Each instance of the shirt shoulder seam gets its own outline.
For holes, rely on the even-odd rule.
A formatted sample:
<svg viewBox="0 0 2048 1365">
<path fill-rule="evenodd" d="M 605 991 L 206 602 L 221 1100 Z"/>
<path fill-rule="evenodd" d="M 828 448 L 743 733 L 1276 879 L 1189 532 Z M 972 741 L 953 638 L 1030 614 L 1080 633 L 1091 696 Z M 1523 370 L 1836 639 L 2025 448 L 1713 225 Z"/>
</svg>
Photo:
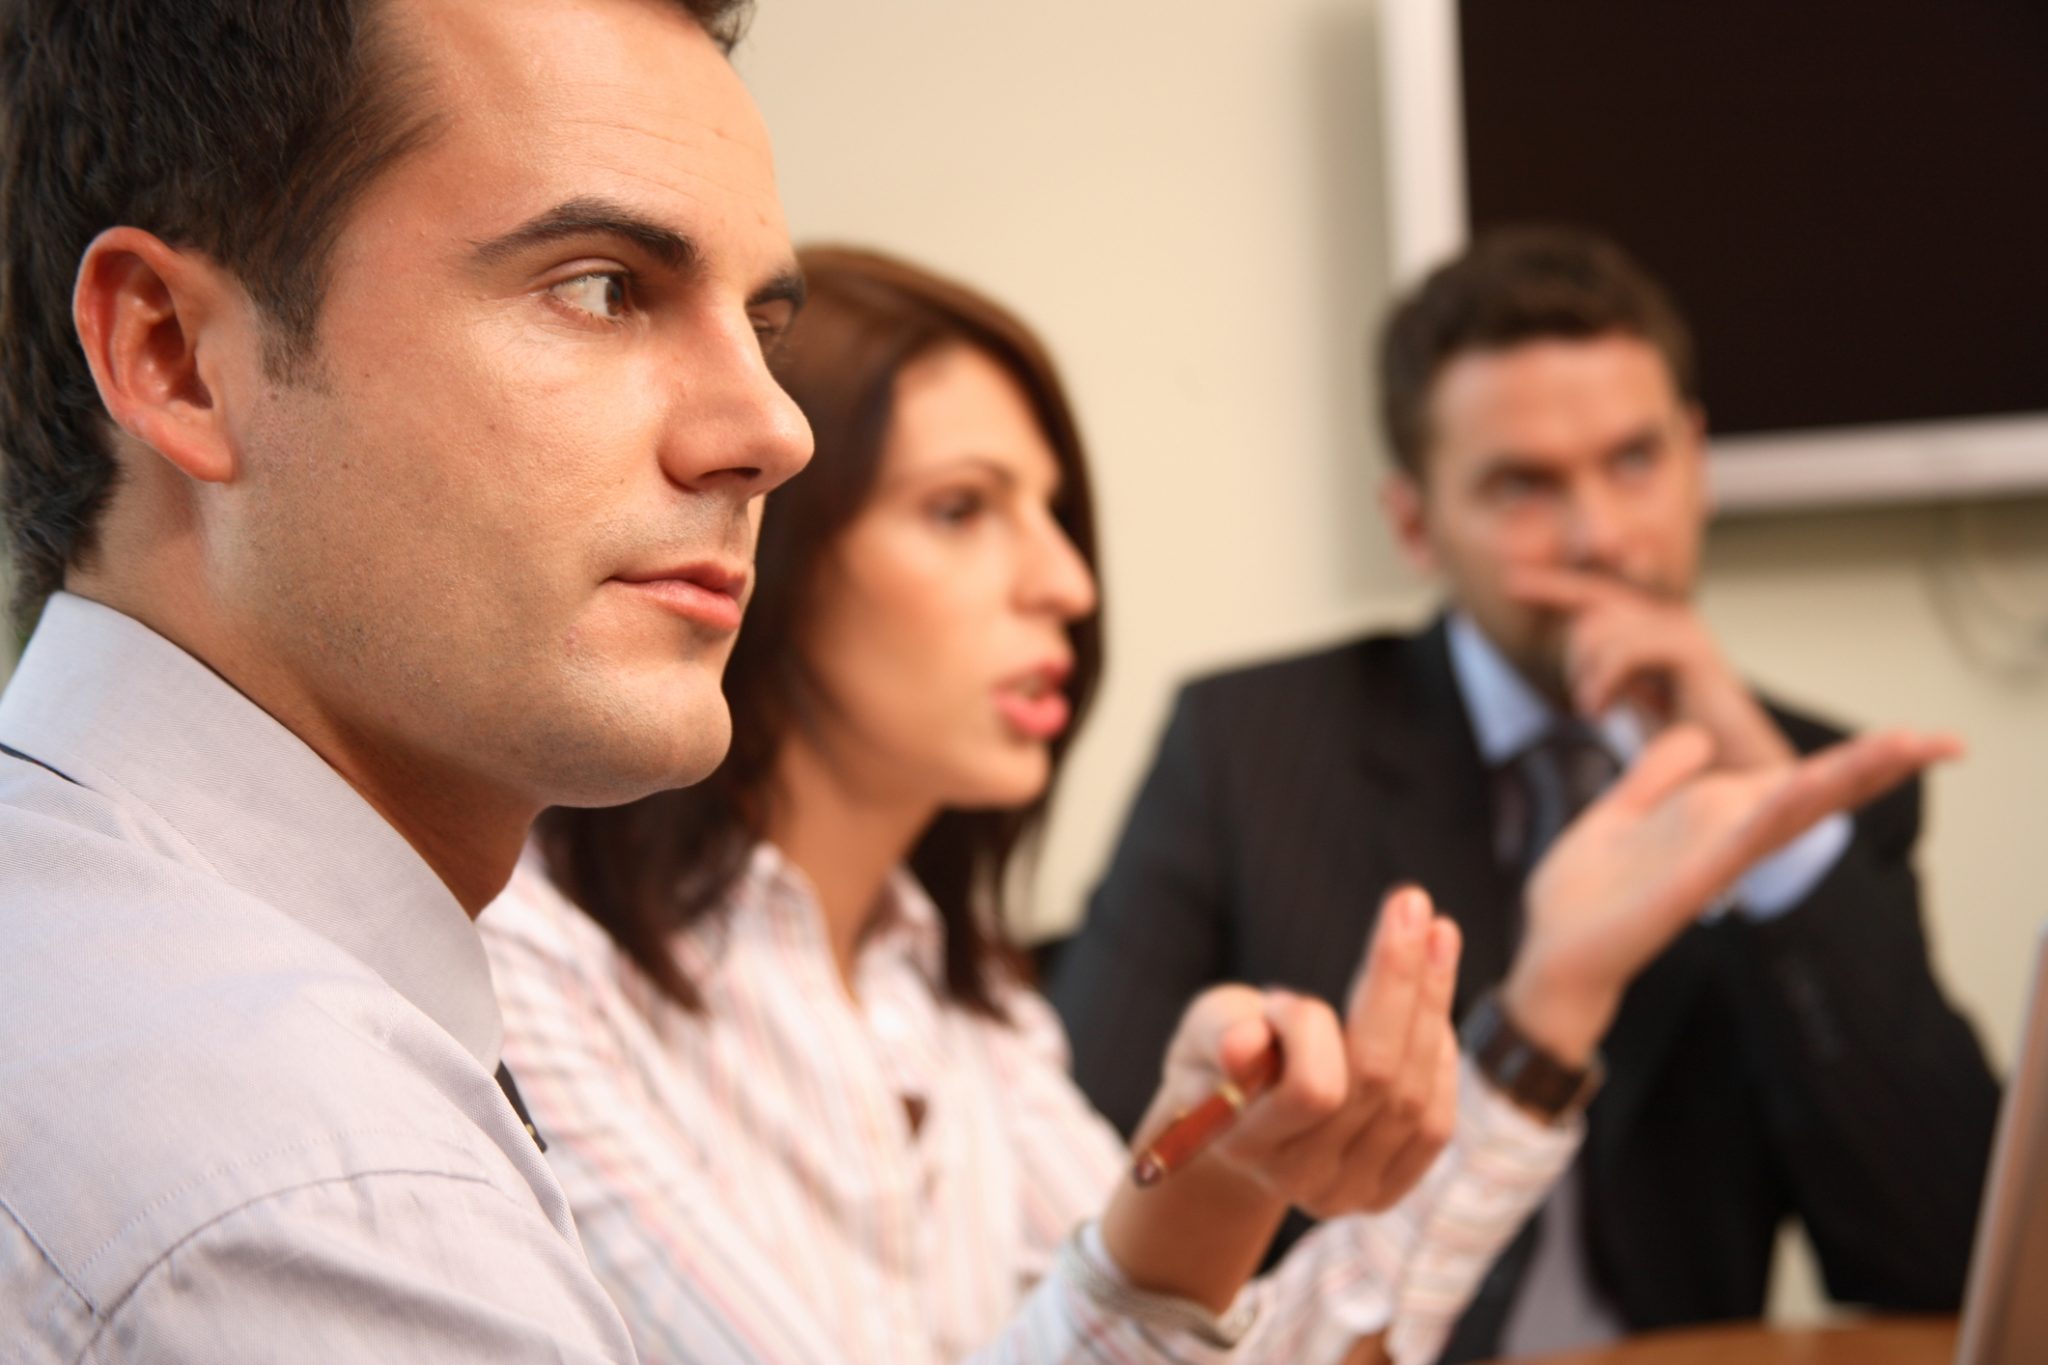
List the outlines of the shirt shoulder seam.
<svg viewBox="0 0 2048 1365">
<path fill-rule="evenodd" d="M 66 1269 L 20 1213 L 7 1199 L 4 1194 L 0 1194 L 0 1209 L 42 1258 L 44 1263 L 57 1278 L 77 1299 L 96 1320 L 100 1315 L 100 1310 L 90 1294 Z"/>
<path fill-rule="evenodd" d="M 329 1131 L 277 1146 L 206 1169 L 144 1205 L 76 1265 L 80 1276 L 121 1242 L 135 1227 L 166 1205 L 212 1181 L 248 1167 L 347 1138 L 377 1135 L 398 1136 L 443 1148 L 473 1158 L 469 1148 L 409 1129 L 380 1125 L 364 1125 Z M 371 1172 L 347 1172 L 294 1182 L 268 1190 L 224 1211 L 228 1213 L 258 1201 L 329 1180 L 344 1179 Z M 217 1214 L 198 1224 L 196 1230 L 211 1224 L 225 1214 Z M 442 1171 L 451 1178 L 482 1179 L 450 1171 Z"/>
<path fill-rule="evenodd" d="M 262 1193 L 216 1213 L 162 1248 L 103 1309 L 94 1309 L 95 1328 L 76 1359 L 86 1360 L 104 1334 L 145 1285 L 179 1250 L 227 1220 L 290 1194 L 331 1185 L 344 1185 L 366 1180 L 393 1177 L 422 1177 L 478 1186 L 511 1203 L 515 1202 L 489 1178 L 439 1169 L 389 1166 L 309 1179 Z"/>
</svg>

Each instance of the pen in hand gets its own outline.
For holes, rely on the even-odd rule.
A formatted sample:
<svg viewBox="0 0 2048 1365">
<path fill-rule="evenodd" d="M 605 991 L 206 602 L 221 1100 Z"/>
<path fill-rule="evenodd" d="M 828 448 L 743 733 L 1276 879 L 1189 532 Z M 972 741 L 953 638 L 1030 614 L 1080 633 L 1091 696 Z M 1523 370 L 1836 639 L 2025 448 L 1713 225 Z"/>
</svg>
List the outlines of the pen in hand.
<svg viewBox="0 0 2048 1365">
<path fill-rule="evenodd" d="M 1131 1174 L 1138 1188 L 1149 1188 L 1194 1159 L 1207 1145 L 1228 1129 L 1245 1107 L 1271 1084 L 1280 1071 L 1280 1054 L 1277 1042 L 1267 1044 L 1242 1082 L 1223 1081 L 1197 1106 L 1180 1114 L 1136 1157 Z"/>
</svg>

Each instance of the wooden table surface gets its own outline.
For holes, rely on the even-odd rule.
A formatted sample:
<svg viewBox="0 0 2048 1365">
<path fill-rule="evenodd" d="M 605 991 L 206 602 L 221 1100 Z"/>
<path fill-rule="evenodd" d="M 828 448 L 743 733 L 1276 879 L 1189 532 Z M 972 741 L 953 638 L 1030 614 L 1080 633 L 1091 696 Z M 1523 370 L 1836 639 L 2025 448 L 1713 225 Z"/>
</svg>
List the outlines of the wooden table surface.
<svg viewBox="0 0 2048 1365">
<path fill-rule="evenodd" d="M 1645 1334 L 1608 1347 L 1542 1357 L 1518 1365 L 1723 1365 L 1733 1361 L 1743 1365 L 1950 1365 L 1956 1348 L 1957 1322 L 1952 1318 L 1888 1318 L 1829 1328 L 1781 1328 L 1752 1324 L 1685 1329 Z"/>
</svg>

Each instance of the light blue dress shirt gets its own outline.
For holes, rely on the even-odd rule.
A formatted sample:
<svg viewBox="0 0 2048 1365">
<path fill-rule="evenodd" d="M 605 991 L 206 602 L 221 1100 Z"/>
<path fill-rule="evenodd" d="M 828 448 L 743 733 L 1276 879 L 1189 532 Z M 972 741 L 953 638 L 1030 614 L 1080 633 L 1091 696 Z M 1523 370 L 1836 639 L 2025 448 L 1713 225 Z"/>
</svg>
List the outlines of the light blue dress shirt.
<svg viewBox="0 0 2048 1365">
<path fill-rule="evenodd" d="M 1484 763 L 1491 769 L 1503 766 L 1559 722 L 1559 712 L 1535 691 L 1468 616 L 1454 612 L 1447 622 L 1447 638 L 1454 677 Z M 1742 914 L 1760 921 L 1774 918 L 1802 903 L 1846 851 L 1853 833 L 1850 817 L 1836 812 L 1751 869 L 1737 884 L 1731 899 Z M 1618 705 L 1594 720 L 1594 727 L 1620 765 L 1630 765 L 1644 748 L 1647 737 L 1641 720 L 1632 708 Z"/>
<path fill-rule="evenodd" d="M 0 704 L 0 744 L 29 758 L 0 755 L 0 1357 L 10 1362 L 619 1362 L 633 1359 L 624 1328 L 588 1269 L 559 1187 L 493 1079 L 501 1032 L 487 964 L 469 917 L 412 848 L 309 748 L 198 661 L 128 617 L 74 596 L 53 599 Z"/>
</svg>

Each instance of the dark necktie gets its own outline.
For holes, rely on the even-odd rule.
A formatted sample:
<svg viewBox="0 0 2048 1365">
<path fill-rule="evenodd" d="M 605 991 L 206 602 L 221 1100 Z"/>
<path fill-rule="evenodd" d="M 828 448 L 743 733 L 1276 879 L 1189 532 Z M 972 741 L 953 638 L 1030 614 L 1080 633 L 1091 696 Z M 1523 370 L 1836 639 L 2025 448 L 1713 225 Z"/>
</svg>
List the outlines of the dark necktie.
<svg viewBox="0 0 2048 1365">
<path fill-rule="evenodd" d="M 547 1145 L 529 1115 L 509 1068 L 501 1062 L 495 1073 L 497 1082 L 526 1131 L 543 1154 L 547 1149 Z"/>
<path fill-rule="evenodd" d="M 1518 887 L 1566 827 L 1619 775 L 1619 765 L 1594 731 L 1581 720 L 1567 717 L 1495 771 L 1495 851 L 1501 865 L 1516 875 Z M 1498 1259 L 1482 1282 L 1439 1359 L 1447 1365 L 1494 1357 L 1536 1250 L 1543 1213 L 1540 1209 Z M 1516 895 L 1512 939 L 1520 940 L 1520 898 Z M 1565 1176 L 1569 1181 L 1580 1178 L 1575 1170 Z"/>
<path fill-rule="evenodd" d="M 1565 827 L 1608 787 L 1620 773 L 1618 763 L 1592 728 L 1578 719 L 1563 719 L 1496 772 L 1496 846 L 1503 865 L 1527 876 Z"/>
</svg>

